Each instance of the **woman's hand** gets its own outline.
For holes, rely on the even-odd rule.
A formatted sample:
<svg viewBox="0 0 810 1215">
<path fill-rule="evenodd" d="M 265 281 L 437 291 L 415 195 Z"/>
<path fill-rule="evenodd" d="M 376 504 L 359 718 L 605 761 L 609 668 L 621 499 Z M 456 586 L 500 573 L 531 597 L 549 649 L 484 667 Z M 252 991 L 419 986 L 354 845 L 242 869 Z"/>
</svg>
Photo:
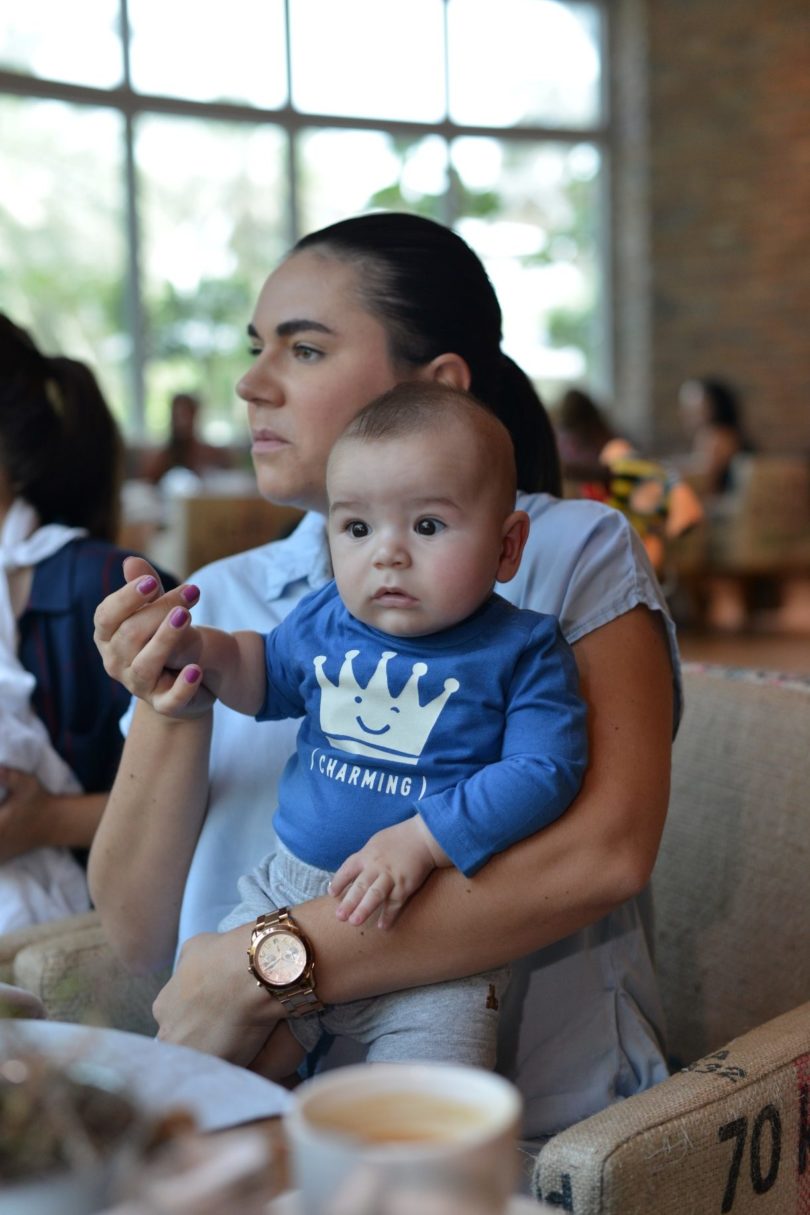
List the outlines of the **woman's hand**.
<svg viewBox="0 0 810 1215">
<path fill-rule="evenodd" d="M 199 599 L 199 589 L 190 583 L 165 593 L 156 571 L 144 558 L 128 557 L 124 562 L 125 586 L 106 597 L 96 610 L 94 639 L 108 674 L 124 685 L 132 694 L 167 716 L 200 716 L 210 709 L 214 699 L 206 689 L 199 686 L 199 669 L 192 666 L 172 666 L 172 658 L 178 646 L 179 632 L 188 624 L 190 607 Z"/>
<path fill-rule="evenodd" d="M 225 933 L 204 933 L 189 939 L 183 946 L 175 973 L 158 995 L 152 1008 L 159 1027 L 158 1037 L 167 1041 L 192 1047 L 246 1067 L 255 1059 L 273 1028 L 284 1015 L 284 1009 L 256 981 L 249 972 L 246 957 L 252 927 L 249 923 Z"/>
<path fill-rule="evenodd" d="M 49 846 L 87 848 L 92 842 L 104 809 L 107 794 L 51 794 L 33 774 L 0 765 L 0 789 L 7 793 L 0 805 L 0 863 L 24 854 L 36 848 Z"/>
<path fill-rule="evenodd" d="M 43 828 L 47 825 L 49 803 L 54 799 L 34 775 L 0 765 L 0 789 L 6 789 L 6 795 L 0 804 L 0 863 L 10 860 L 44 844 Z"/>
</svg>

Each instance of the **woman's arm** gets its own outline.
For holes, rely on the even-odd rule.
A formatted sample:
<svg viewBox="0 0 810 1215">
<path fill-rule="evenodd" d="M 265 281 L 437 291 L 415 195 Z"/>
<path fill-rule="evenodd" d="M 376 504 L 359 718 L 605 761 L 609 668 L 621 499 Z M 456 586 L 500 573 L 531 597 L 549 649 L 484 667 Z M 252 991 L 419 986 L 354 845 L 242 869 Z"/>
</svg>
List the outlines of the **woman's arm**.
<svg viewBox="0 0 810 1215">
<path fill-rule="evenodd" d="M 108 674 L 145 702 L 137 705 L 107 805 L 92 844 L 88 864 L 88 883 L 110 941 L 126 965 L 136 971 L 158 970 L 173 961 L 182 894 L 207 802 L 209 752 L 213 714 L 200 697 L 200 715 L 176 721 L 158 714 L 148 702 L 176 682 L 177 672 L 165 672 L 164 661 L 175 643 L 167 617 L 178 607 L 187 608 L 197 601 L 197 589 L 186 585 L 164 594 L 155 570 L 143 559 L 130 557 L 123 563 L 127 584 L 107 597 L 95 612 L 95 640 Z"/>
<path fill-rule="evenodd" d="M 125 964 L 138 973 L 161 969 L 173 961 L 183 890 L 207 803 L 209 754 L 212 714 L 177 721 L 162 716 L 143 703 L 137 705 L 115 780 L 91 848 L 88 864 L 88 884 L 108 939 Z"/>
<path fill-rule="evenodd" d="M 356 928 L 336 920 L 334 902 L 328 896 L 296 907 L 294 916 L 315 947 L 317 993 L 326 1002 L 340 1002 L 465 975 L 512 960 L 558 940 L 597 920 L 647 885 L 654 863 L 668 805 L 673 710 L 671 663 L 660 614 L 638 607 L 580 639 L 573 647 L 589 712 L 590 763 L 582 789 L 572 806 L 555 823 L 494 858 L 471 880 L 454 870 L 437 870 L 409 903 L 394 928 L 381 934 L 375 927 Z M 250 980 L 245 961 L 250 925 L 219 935 L 203 935 L 186 943 L 176 974 L 154 1004 L 161 1036 L 245 1063 L 252 1059 L 279 1013 L 278 1004 Z"/>
</svg>

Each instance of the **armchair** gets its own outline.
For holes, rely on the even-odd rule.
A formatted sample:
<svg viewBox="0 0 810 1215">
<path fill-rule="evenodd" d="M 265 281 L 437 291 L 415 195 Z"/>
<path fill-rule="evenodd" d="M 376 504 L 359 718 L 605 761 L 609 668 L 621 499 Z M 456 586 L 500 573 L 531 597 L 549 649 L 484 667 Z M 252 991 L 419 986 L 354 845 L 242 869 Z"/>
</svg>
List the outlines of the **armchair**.
<svg viewBox="0 0 810 1215">
<path fill-rule="evenodd" d="M 536 1159 L 533 1180 L 535 1195 L 574 1215 L 785 1215 L 810 1209 L 810 681 L 718 668 L 689 667 L 685 676 L 686 714 L 674 751 L 672 794 L 667 824 L 653 879 L 655 902 L 655 955 L 668 1029 L 673 1076 L 655 1087 L 595 1115 L 551 1138 Z"/>
</svg>

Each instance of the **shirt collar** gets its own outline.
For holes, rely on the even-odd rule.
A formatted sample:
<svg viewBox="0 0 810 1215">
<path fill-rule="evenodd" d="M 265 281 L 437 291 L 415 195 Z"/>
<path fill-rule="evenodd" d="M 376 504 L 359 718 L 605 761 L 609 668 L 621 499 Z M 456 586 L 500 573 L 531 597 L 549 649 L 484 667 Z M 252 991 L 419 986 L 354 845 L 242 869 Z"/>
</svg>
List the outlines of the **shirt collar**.
<svg viewBox="0 0 810 1215">
<path fill-rule="evenodd" d="M 269 599 L 279 599 L 292 583 L 304 580 L 312 590 L 317 589 L 331 579 L 332 571 L 324 516 L 316 512 L 308 512 L 290 536 L 273 544 L 272 561 L 267 562 L 266 588 Z"/>
</svg>

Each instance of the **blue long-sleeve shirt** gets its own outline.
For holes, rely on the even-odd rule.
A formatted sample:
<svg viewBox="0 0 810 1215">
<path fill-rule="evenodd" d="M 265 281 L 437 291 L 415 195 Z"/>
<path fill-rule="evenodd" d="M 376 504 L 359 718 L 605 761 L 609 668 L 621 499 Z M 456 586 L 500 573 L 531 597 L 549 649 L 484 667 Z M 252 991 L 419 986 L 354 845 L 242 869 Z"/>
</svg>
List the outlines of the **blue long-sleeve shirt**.
<svg viewBox="0 0 810 1215">
<path fill-rule="evenodd" d="M 454 865 L 470 875 L 496 853 L 552 822 L 567 808 L 580 787 L 587 760 L 586 711 L 579 693 L 576 663 L 554 617 L 516 608 L 495 594 L 465 622 L 439 633 L 415 638 L 392 637 L 360 623 L 348 613 L 332 583 L 306 597 L 265 641 L 268 689 L 258 720 L 304 716 L 296 749 L 283 774 L 274 824 L 279 837 L 300 860 L 331 871 L 379 830 L 419 813 Z"/>
</svg>

